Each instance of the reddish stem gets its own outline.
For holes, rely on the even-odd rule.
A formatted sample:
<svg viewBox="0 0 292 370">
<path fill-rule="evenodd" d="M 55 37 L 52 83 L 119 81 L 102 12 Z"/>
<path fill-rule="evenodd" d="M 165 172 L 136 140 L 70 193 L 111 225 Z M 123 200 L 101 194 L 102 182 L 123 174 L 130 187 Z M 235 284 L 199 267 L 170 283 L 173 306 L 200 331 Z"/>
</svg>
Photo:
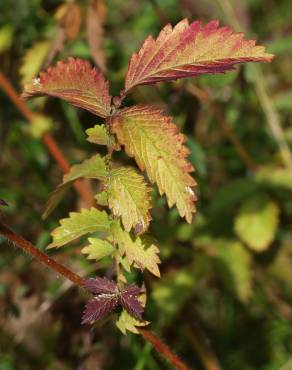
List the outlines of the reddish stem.
<svg viewBox="0 0 292 370">
<path fill-rule="evenodd" d="M 6 93 L 7 95 L 27 120 L 32 123 L 34 119 L 34 114 L 19 96 L 13 87 L 4 75 L 0 71 L 0 85 Z M 48 133 L 43 136 L 42 140 L 54 159 L 58 164 L 61 169 L 66 173 L 70 170 L 70 165 L 64 156 L 53 137 Z M 83 182 L 78 180 L 73 184 L 80 195 L 84 200 L 88 206 L 93 206 L 93 196 L 89 187 Z"/>
<path fill-rule="evenodd" d="M 85 279 L 80 276 L 44 253 L 37 248 L 31 243 L 13 231 L 6 225 L 0 221 L 0 233 L 8 240 L 20 248 L 24 251 L 35 257 L 39 262 L 48 267 L 52 269 L 64 277 L 80 287 L 84 286 Z M 190 370 L 178 357 L 176 354 L 174 354 L 168 346 L 160 340 L 158 336 L 150 330 L 145 328 L 137 328 L 137 329 L 146 341 L 152 344 L 156 351 L 162 355 L 177 370 Z"/>
</svg>

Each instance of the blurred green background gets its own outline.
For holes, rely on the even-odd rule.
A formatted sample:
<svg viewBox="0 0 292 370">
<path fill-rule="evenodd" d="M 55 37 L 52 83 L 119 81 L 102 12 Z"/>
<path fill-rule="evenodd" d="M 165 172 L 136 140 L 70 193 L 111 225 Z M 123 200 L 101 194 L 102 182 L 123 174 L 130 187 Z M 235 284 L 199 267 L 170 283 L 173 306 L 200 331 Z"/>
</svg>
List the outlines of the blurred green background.
<svg viewBox="0 0 292 370">
<path fill-rule="evenodd" d="M 292 0 L 120 0 L 92 1 L 90 10 L 86 0 L 76 1 L 74 11 L 65 15 L 72 3 L 55 0 L 0 0 L 0 72 L 20 94 L 25 82 L 36 75 L 43 66 L 71 56 L 86 58 L 104 70 L 111 83 L 111 93 L 116 96 L 122 87 L 128 60 L 148 34 L 156 35 L 166 22 L 174 24 L 184 17 L 208 21 L 215 18 L 257 40 L 276 56 L 272 63 L 260 66 L 247 65 L 225 75 L 204 77 L 137 89 L 125 103 L 155 103 L 163 106 L 187 137 L 187 144 L 191 151 L 190 159 L 196 168 L 195 177 L 198 183 L 198 210 L 194 223 L 190 226 L 180 219 L 176 210 L 167 208 L 165 199 L 153 191 L 152 230 L 161 247 L 161 281 L 145 273 L 148 300 L 145 317 L 152 322 L 152 326 L 193 369 L 220 370 L 292 370 L 292 228 L 292 164 L 291 160 L 292 122 Z M 122 336 L 111 320 L 94 328 L 80 327 L 80 317 L 86 299 L 79 291 L 0 238 L 0 369 L 89 370 L 107 369 L 116 370 L 171 369 L 139 335 Z M 85 141 L 85 129 L 99 122 L 98 118 L 54 99 L 38 99 L 24 103 L 41 118 L 31 126 L 7 95 L 0 80 L 0 197 L 9 204 L 1 216 L 12 228 L 44 250 L 50 239 L 50 232 L 67 213 L 83 206 L 73 188 L 54 213 L 44 222 L 41 217 L 48 195 L 61 180 L 63 174 L 40 139 L 44 131 L 49 130 L 71 164 L 77 163 L 101 149 Z M 82 246 L 49 253 L 78 273 L 105 273 L 108 264 L 87 262 L 80 252 Z M 120 155 L 115 159 L 125 163 L 130 160 Z"/>
</svg>

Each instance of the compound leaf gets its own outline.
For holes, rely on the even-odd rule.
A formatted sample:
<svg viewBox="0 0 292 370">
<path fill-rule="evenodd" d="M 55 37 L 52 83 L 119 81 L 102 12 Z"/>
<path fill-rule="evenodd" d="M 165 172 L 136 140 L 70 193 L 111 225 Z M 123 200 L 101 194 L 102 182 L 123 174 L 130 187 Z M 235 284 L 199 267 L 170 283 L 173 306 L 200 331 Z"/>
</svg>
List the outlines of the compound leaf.
<svg viewBox="0 0 292 370">
<path fill-rule="evenodd" d="M 142 270 L 147 269 L 153 274 L 158 277 L 160 277 L 160 274 L 158 266 L 160 260 L 158 256 L 159 250 L 157 246 L 153 244 L 152 240 L 148 236 L 144 235 L 140 237 L 132 237 L 128 232 L 124 231 L 120 225 L 118 221 L 113 221 L 111 225 L 111 229 L 114 241 L 118 244 L 121 256 L 125 256 L 127 259 L 130 265 L 134 264 L 134 266 Z"/>
<path fill-rule="evenodd" d="M 88 254 L 88 259 L 92 259 L 99 260 L 107 256 L 108 256 L 112 255 L 115 249 L 114 248 L 111 243 L 108 242 L 108 241 L 96 238 L 88 238 L 89 243 L 91 244 L 87 246 L 82 249 L 81 252 L 85 254 Z"/>
<path fill-rule="evenodd" d="M 115 146 L 115 140 L 113 136 L 108 132 L 105 126 L 106 125 L 95 125 L 95 126 L 86 130 L 86 133 L 88 136 L 87 140 L 92 143 L 94 143 L 100 145 L 105 145 L 111 147 Z"/>
<path fill-rule="evenodd" d="M 115 294 L 103 294 L 105 295 L 100 295 L 96 296 L 89 301 L 86 306 L 82 318 L 82 324 L 89 323 L 93 321 L 101 320 L 102 319 L 111 312 L 112 312 L 114 308 L 118 305 L 119 301 L 118 296 Z"/>
<path fill-rule="evenodd" d="M 156 40 L 150 35 L 145 41 L 142 47 L 138 53 L 133 54 L 128 69 L 126 77 L 125 90 L 127 92 L 135 86 L 139 85 L 152 84 L 161 81 L 166 81 L 180 78 L 196 76 L 205 73 L 221 73 L 233 69 L 236 64 L 247 62 L 266 62 L 271 60 L 274 55 L 266 53 L 264 46 L 256 46 L 254 40 L 244 40 L 242 33 L 234 33 L 230 27 L 219 27 L 219 22 L 215 20 L 203 25 L 201 21 L 196 21 L 190 24 L 185 18 L 177 24 L 174 28 L 169 24 L 164 27 Z"/>
<path fill-rule="evenodd" d="M 139 333 L 136 327 L 141 327 L 146 326 L 150 323 L 147 321 L 142 321 L 137 319 L 132 316 L 125 310 L 123 310 L 117 322 L 116 321 L 116 325 L 120 331 L 124 334 L 127 334 L 127 331 L 131 332 L 135 334 L 139 334 Z"/>
<path fill-rule="evenodd" d="M 40 78 L 34 80 L 25 86 L 25 90 L 23 94 L 24 98 L 47 95 L 63 99 L 76 106 L 87 110 L 101 117 L 105 117 L 110 114 L 111 106 L 111 98 L 108 89 L 108 83 L 104 78 L 101 73 L 91 66 L 88 61 L 79 59 L 69 58 L 67 62 L 58 62 L 56 66 L 50 68 L 45 72 L 40 73 Z"/>
<path fill-rule="evenodd" d="M 242 204 L 236 216 L 234 229 L 241 240 L 246 243 L 249 248 L 255 251 L 260 252 L 266 250 L 270 245 L 274 239 L 278 227 L 279 219 L 279 206 L 265 194 L 256 194 Z"/>
<path fill-rule="evenodd" d="M 146 105 L 144 106 L 135 106 L 121 110 L 118 114 L 110 118 L 110 124 L 112 132 L 116 134 L 119 143 L 125 146 L 126 153 L 131 157 L 135 158 L 141 170 L 146 170 L 151 183 L 156 182 L 161 195 L 166 192 L 169 208 L 176 204 L 181 217 L 185 217 L 188 222 L 192 223 L 192 215 L 195 211 L 194 201 L 196 200 L 192 187 L 196 184 L 194 179 L 190 176 L 189 172 L 193 171 L 193 166 L 185 159 L 189 152 L 183 144 L 185 137 L 179 133 L 177 128 L 168 116 L 164 116 L 161 109 Z"/>
<path fill-rule="evenodd" d="M 135 227 L 137 232 L 145 231 L 148 228 L 151 217 L 148 210 L 151 208 L 149 190 L 142 175 L 138 174 L 132 167 L 119 167 L 111 170 L 106 183 L 106 187 L 108 195 L 108 204 L 114 215 L 120 217 L 126 231 L 130 231 L 132 227 Z"/>
<path fill-rule="evenodd" d="M 82 209 L 81 212 L 72 212 L 69 214 L 69 218 L 66 218 L 59 221 L 61 225 L 52 232 L 53 242 L 47 247 L 51 248 L 56 247 L 60 247 L 72 241 L 85 234 L 94 232 L 98 231 L 103 232 L 108 232 L 110 229 L 110 223 L 106 212 L 93 208 L 89 209 Z"/>
<path fill-rule="evenodd" d="M 91 278 L 86 280 L 84 284 L 84 287 L 92 293 L 95 294 L 117 294 L 118 290 L 116 282 L 115 282 L 104 277 L 103 278 L 99 277 L 94 277 L 96 278 Z"/>
</svg>

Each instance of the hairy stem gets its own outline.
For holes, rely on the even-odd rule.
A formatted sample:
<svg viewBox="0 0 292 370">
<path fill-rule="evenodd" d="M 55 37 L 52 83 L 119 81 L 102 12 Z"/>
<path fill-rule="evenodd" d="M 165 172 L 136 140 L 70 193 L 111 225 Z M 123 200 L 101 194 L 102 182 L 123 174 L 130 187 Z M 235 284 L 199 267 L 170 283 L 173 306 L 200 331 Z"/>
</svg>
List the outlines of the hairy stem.
<svg viewBox="0 0 292 370">
<path fill-rule="evenodd" d="M 76 285 L 83 288 L 85 279 L 83 278 L 41 251 L 31 243 L 13 231 L 6 225 L 0 221 L 0 234 L 6 238 L 9 241 L 21 249 L 37 259 L 42 264 L 52 269 L 56 272 Z M 156 350 L 159 353 L 176 369 L 181 370 L 190 370 L 178 357 L 177 355 L 173 353 L 169 347 L 158 338 L 151 330 L 143 328 L 137 328 L 137 329 L 146 341 L 152 344 L 152 345 Z"/>
<path fill-rule="evenodd" d="M 0 71 L 0 85 L 10 99 L 26 119 L 31 123 L 34 121 L 35 117 L 34 113 L 33 113 L 19 96 L 13 87 L 4 75 Z M 52 156 L 58 164 L 62 171 L 66 173 L 70 170 L 70 165 L 64 156 L 53 137 L 47 133 L 43 136 L 42 140 L 45 145 Z M 77 191 L 88 206 L 93 206 L 93 196 L 89 187 L 82 180 L 77 180 L 74 184 Z"/>
</svg>

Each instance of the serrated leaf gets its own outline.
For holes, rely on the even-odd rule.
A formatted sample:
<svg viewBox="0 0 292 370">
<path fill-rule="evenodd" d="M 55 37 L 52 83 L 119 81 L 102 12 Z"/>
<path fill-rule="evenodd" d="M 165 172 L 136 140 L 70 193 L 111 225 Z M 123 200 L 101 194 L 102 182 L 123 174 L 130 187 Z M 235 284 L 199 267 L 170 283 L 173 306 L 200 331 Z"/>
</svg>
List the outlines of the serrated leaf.
<svg viewBox="0 0 292 370">
<path fill-rule="evenodd" d="M 87 259 L 92 259 L 99 260 L 107 256 L 108 256 L 112 255 L 115 250 L 111 243 L 108 242 L 108 241 L 96 238 L 88 238 L 90 245 L 86 246 L 80 251 L 85 254 L 88 254 Z"/>
<path fill-rule="evenodd" d="M 78 179 L 83 177 L 88 178 L 97 179 L 101 181 L 104 181 L 107 175 L 107 168 L 104 159 L 98 154 L 76 165 L 73 165 L 68 173 L 63 176 L 63 183 L 58 186 L 50 195 L 46 205 L 43 215 L 44 220 L 51 213 L 60 201 L 68 189 L 71 183 Z"/>
<path fill-rule="evenodd" d="M 108 195 L 106 191 L 103 191 L 99 193 L 94 196 L 94 197 L 99 205 L 103 206 L 107 206 L 108 204 Z"/>
<path fill-rule="evenodd" d="M 233 69 L 236 64 L 253 61 L 254 62 L 266 62 L 271 60 L 274 55 L 266 53 L 264 46 L 256 46 L 254 40 L 244 40 L 242 33 L 234 33 L 230 27 L 219 27 L 219 22 L 216 20 L 203 25 L 201 21 L 196 21 L 190 24 L 185 18 L 177 24 L 174 28 L 169 24 L 165 26 L 156 40 L 150 35 L 145 41 L 142 47 L 138 53 L 133 54 L 128 69 L 126 77 L 125 88 L 126 92 L 138 85 L 152 84 L 161 81 L 167 81 L 187 77 L 191 77 L 206 73 L 221 73 Z"/>
<path fill-rule="evenodd" d="M 92 293 L 95 294 L 116 294 L 118 291 L 117 284 L 112 280 L 106 279 L 108 278 L 94 277 L 96 278 L 91 278 L 86 280 L 83 286 Z"/>
<path fill-rule="evenodd" d="M 145 235 L 138 237 L 131 236 L 128 232 L 124 231 L 120 225 L 118 221 L 113 221 L 111 225 L 111 229 L 114 241 L 118 244 L 121 256 L 125 256 L 127 259 L 130 265 L 135 264 L 133 265 L 142 270 L 147 269 L 153 274 L 158 277 L 160 277 L 160 274 L 158 266 L 160 262 L 158 255 L 159 251 L 158 247 L 154 244 L 150 237 Z"/>
<path fill-rule="evenodd" d="M 82 318 L 82 324 L 88 323 L 102 319 L 112 311 L 118 304 L 118 296 L 115 294 L 106 294 L 102 295 L 96 296 L 89 301 L 86 306 Z"/>
<path fill-rule="evenodd" d="M 105 233 L 110 231 L 110 223 L 106 212 L 92 208 L 90 209 L 82 209 L 81 212 L 72 212 L 69 214 L 69 218 L 66 218 L 59 221 L 61 225 L 52 232 L 53 242 L 47 248 L 60 247 L 86 234 L 99 231 Z"/>
<path fill-rule="evenodd" d="M 279 219 L 279 206 L 265 194 L 256 194 L 242 204 L 236 216 L 234 228 L 236 233 L 242 241 L 246 243 L 248 247 L 255 251 L 260 252 L 266 250 L 270 245 L 274 239 L 278 227 Z"/>
<path fill-rule="evenodd" d="M 142 175 L 138 174 L 132 167 L 119 167 L 111 170 L 106 182 L 106 186 L 108 197 L 108 204 L 114 215 L 121 218 L 124 227 L 126 231 L 130 231 L 133 226 L 139 233 L 148 229 L 151 218 L 149 211 L 151 207 L 150 201 L 149 190 Z"/>
<path fill-rule="evenodd" d="M 111 110 L 111 98 L 108 89 L 108 83 L 104 78 L 101 73 L 91 66 L 88 61 L 79 59 L 69 58 L 67 62 L 58 62 L 56 66 L 50 68 L 45 72 L 40 73 L 40 78 L 34 80 L 30 83 L 25 85 L 25 89 L 23 95 L 24 98 L 47 95 L 63 99 L 73 105 L 87 110 L 101 117 L 105 117 L 109 115 Z"/>
<path fill-rule="evenodd" d="M 146 170 L 151 183 L 156 182 L 161 195 L 166 193 L 169 207 L 172 207 L 175 203 L 182 218 L 185 217 L 188 222 L 192 223 L 192 215 L 195 211 L 194 202 L 196 198 L 192 189 L 195 184 L 195 180 L 190 176 L 189 172 L 193 171 L 193 166 L 185 159 L 189 153 L 188 149 L 183 145 L 185 139 L 183 135 L 179 133 L 177 128 L 172 122 L 170 117 L 162 115 L 162 110 L 151 106 L 132 106 L 134 107 L 124 109 L 114 116 L 110 118 L 110 124 L 112 132 L 116 134 L 119 143 L 125 146 L 126 153 L 131 157 L 134 157 L 141 170 Z"/>
<path fill-rule="evenodd" d="M 100 145 L 105 145 L 111 147 L 115 146 L 115 140 L 114 136 L 110 135 L 110 134 L 105 126 L 106 125 L 95 125 L 94 127 L 86 130 L 86 133 L 88 136 L 87 140 L 92 143 L 94 143 Z"/>
<path fill-rule="evenodd" d="M 119 317 L 118 322 L 117 320 L 116 325 L 121 332 L 126 335 L 127 331 L 131 332 L 135 334 L 139 334 L 139 333 L 136 327 L 141 327 L 146 326 L 150 323 L 147 321 L 142 321 L 138 320 L 133 317 L 125 310 L 123 310 Z"/>
<path fill-rule="evenodd" d="M 41 41 L 35 43 L 31 48 L 26 51 L 22 61 L 20 70 L 21 80 L 22 85 L 23 85 L 31 81 L 35 77 L 37 76 L 51 47 L 51 41 Z"/>
</svg>

